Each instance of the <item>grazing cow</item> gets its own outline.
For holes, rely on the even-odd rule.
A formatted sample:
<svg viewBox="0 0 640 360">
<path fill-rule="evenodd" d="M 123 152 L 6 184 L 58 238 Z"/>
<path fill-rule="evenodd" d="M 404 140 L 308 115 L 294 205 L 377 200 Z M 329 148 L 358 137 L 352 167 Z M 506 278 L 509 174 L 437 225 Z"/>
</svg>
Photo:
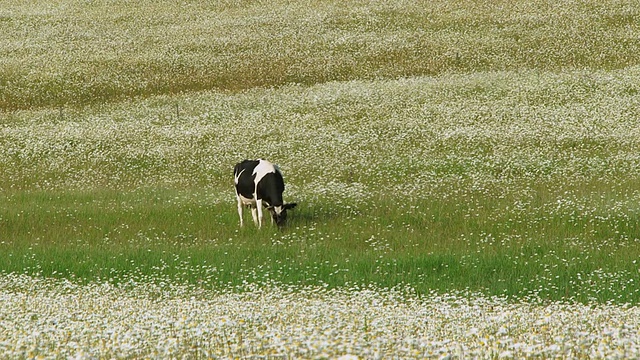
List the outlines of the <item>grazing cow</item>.
<svg viewBox="0 0 640 360">
<path fill-rule="evenodd" d="M 238 212 L 240 219 L 240 226 L 243 226 L 242 206 L 247 206 L 251 207 L 252 215 L 254 222 L 260 228 L 262 225 L 262 210 L 263 202 L 271 214 L 272 222 L 274 222 L 279 226 L 283 226 L 287 216 L 286 210 L 295 208 L 296 203 L 283 203 L 282 194 L 285 188 L 283 178 L 279 168 L 268 161 L 263 159 L 245 160 L 235 165 L 234 170 L 234 180 L 238 204 Z"/>
</svg>

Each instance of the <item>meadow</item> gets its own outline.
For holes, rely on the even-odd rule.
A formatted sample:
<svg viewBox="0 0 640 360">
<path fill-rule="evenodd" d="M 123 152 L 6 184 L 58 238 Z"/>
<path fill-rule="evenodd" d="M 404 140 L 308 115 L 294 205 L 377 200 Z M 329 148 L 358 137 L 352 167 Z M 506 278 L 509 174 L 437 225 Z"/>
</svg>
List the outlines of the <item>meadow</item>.
<svg viewBox="0 0 640 360">
<path fill-rule="evenodd" d="M 348 354 L 363 358 L 512 357 L 622 358 L 640 356 L 640 233 L 640 3 L 624 1 L 439 1 L 419 2 L 249 1 L 245 2 L 85 1 L 7 1 L 0 8 L 0 282 L 0 357 L 155 357 L 334 358 Z M 244 158 L 264 157 L 280 165 L 286 180 L 285 200 L 299 202 L 284 230 L 255 228 L 248 217 L 240 229 L 232 183 L 232 166 Z"/>
</svg>

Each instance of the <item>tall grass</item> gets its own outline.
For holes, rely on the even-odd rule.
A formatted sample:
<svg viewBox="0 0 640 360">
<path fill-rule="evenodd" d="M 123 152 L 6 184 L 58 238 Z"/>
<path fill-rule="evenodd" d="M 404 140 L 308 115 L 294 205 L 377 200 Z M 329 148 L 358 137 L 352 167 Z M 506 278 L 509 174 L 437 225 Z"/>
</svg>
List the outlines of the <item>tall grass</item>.
<svg viewBox="0 0 640 360">
<path fill-rule="evenodd" d="M 636 302 L 638 297 L 637 280 L 638 239 L 628 237 L 638 233 L 637 222 L 627 224 L 617 216 L 601 221 L 583 221 L 538 213 L 528 214 L 508 212 L 511 201 L 480 194 L 477 200 L 481 208 L 470 207 L 461 196 L 446 200 L 431 199 L 428 205 L 412 202 L 402 203 L 379 199 L 375 208 L 365 205 L 339 209 L 318 206 L 299 209 L 285 231 L 237 227 L 237 218 L 232 204 L 213 206 L 194 199 L 202 195 L 191 191 L 154 191 L 123 193 L 102 191 L 84 195 L 73 192 L 20 193 L 5 200 L 8 209 L 0 216 L 4 221 L 2 250 L 6 257 L 2 265 L 2 271 L 68 278 L 83 282 L 104 281 L 174 281 L 212 288 L 242 288 L 248 284 L 281 283 L 299 285 L 347 286 L 375 284 L 382 287 L 409 286 L 419 292 L 462 290 L 480 291 L 493 295 L 588 302 L 595 301 Z M 530 209 L 549 205 L 537 202 Z"/>
<path fill-rule="evenodd" d="M 465 290 L 522 298 L 630 303 L 640 299 L 639 176 L 640 117 L 637 7 L 627 2 L 421 2 L 217 2 L 213 3 L 123 2 L 58 2 L 5 2 L 0 12 L 2 27 L 0 85 L 0 271 L 54 276 L 90 282 L 167 279 L 209 287 L 239 288 L 255 282 L 341 286 L 351 284 L 414 287 L 418 292 Z M 239 228 L 231 179 L 234 162 L 261 156 L 280 164 L 287 182 L 285 199 L 300 202 L 286 230 L 265 229 Z"/>
</svg>

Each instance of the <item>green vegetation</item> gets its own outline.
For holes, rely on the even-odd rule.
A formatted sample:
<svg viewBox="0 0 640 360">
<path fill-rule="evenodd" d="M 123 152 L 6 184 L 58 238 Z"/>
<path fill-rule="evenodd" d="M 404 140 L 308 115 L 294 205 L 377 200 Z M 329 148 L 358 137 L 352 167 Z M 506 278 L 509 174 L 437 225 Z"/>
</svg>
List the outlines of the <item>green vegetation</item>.
<svg viewBox="0 0 640 360">
<path fill-rule="evenodd" d="M 514 297 L 587 302 L 639 303 L 640 297 L 640 58 L 640 5 L 626 2 L 552 2 L 539 1 L 467 2 L 217 2 L 207 4 L 154 1 L 97 3 L 88 1 L 8 2 L 0 11 L 3 34 L 0 46 L 0 271 L 75 279 L 82 282 L 168 279 L 208 287 L 241 288 L 249 283 L 408 286 L 421 293 L 467 290 Z M 244 229 L 239 229 L 230 170 L 238 160 L 263 156 L 281 165 L 287 184 L 285 199 L 299 203 L 286 230 L 255 229 L 248 216 Z"/>
</svg>

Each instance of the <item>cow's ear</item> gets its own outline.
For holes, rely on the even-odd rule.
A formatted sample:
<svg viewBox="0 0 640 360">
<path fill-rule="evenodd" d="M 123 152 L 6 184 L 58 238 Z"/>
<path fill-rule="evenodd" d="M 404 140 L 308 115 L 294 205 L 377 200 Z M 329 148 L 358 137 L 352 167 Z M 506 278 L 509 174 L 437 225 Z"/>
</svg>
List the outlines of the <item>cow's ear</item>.
<svg viewBox="0 0 640 360">
<path fill-rule="evenodd" d="M 286 203 L 288 204 L 284 204 L 284 209 L 292 209 L 296 207 L 297 205 L 297 203 Z"/>
</svg>

